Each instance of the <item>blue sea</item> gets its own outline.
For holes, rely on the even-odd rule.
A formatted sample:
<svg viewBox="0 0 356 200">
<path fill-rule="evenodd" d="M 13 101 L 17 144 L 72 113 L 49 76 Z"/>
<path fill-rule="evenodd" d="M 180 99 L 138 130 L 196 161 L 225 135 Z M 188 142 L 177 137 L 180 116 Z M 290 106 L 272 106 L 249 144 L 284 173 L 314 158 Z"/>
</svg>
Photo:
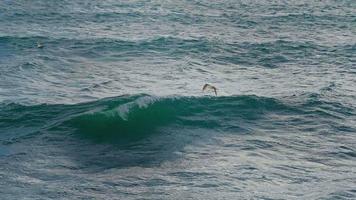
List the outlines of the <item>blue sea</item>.
<svg viewBox="0 0 356 200">
<path fill-rule="evenodd" d="M 356 199 L 356 1 L 352 0 L 222 0 L 218 1 L 202 0 L 134 0 L 130 1 L 98 0 L 0 0 L 0 199 L 8 200 L 29 199 L 43 200 L 56 199 L 196 199 L 206 200 L 227 199 L 318 199 L 322 200 L 343 199 Z M 217 88 L 217 95 L 211 90 L 202 91 L 202 86 L 207 83 Z"/>
</svg>

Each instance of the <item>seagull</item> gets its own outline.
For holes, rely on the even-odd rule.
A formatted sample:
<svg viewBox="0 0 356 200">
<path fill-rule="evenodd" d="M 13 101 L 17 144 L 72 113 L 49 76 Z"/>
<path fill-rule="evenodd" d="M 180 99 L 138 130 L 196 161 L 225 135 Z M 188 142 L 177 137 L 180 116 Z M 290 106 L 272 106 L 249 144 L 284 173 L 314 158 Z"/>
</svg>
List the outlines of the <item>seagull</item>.
<svg viewBox="0 0 356 200">
<path fill-rule="evenodd" d="M 44 47 L 41 43 L 37 42 L 37 48 L 43 48 Z"/>
<path fill-rule="evenodd" d="M 205 91 L 206 89 L 210 89 L 214 90 L 215 95 L 217 96 L 217 88 L 216 87 L 209 84 L 205 84 L 202 89 L 202 91 Z"/>
</svg>

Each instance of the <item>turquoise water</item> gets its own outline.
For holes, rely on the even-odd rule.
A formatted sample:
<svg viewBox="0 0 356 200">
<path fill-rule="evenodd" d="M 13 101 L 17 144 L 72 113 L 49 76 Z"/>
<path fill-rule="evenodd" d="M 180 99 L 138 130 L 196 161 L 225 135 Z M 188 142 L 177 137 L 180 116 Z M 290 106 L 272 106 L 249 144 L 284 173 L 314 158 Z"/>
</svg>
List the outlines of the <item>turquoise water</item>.
<svg viewBox="0 0 356 200">
<path fill-rule="evenodd" d="M 356 199 L 356 193 L 356 15 L 356 3 L 352 1 L 219 1 L 128 1 L 22 1 L 0 0 L 0 199 Z M 210 91 L 203 92 L 202 87 L 206 82 L 218 87 L 218 97 Z M 37 48 L 38 42 L 44 48 Z"/>
</svg>

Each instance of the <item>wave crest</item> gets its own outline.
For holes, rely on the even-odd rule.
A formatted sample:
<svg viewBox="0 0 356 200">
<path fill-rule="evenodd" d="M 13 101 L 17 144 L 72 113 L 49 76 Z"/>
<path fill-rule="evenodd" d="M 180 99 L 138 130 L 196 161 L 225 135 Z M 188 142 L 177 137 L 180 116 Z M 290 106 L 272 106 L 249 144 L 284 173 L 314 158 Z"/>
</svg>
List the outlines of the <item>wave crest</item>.
<svg viewBox="0 0 356 200">
<path fill-rule="evenodd" d="M 80 136 L 91 138 L 98 141 L 124 141 L 139 138 L 152 133 L 157 133 L 159 129 L 169 127 L 188 128 L 229 129 L 245 123 L 254 122 L 267 116 L 272 113 L 282 113 L 295 112 L 295 108 L 285 104 L 276 99 L 256 96 L 246 96 L 212 97 L 208 96 L 198 97 L 185 97 L 181 96 L 157 97 L 146 95 L 136 95 L 132 96 L 122 96 L 104 99 L 92 102 L 72 105 L 41 105 L 31 106 L 9 105 L 4 108 L 0 108 L 0 117 L 3 113 L 6 116 L 0 125 L 11 132 L 19 127 L 19 123 L 21 123 L 21 133 L 31 130 L 33 132 L 53 131 L 66 129 L 70 133 L 75 133 Z"/>
</svg>

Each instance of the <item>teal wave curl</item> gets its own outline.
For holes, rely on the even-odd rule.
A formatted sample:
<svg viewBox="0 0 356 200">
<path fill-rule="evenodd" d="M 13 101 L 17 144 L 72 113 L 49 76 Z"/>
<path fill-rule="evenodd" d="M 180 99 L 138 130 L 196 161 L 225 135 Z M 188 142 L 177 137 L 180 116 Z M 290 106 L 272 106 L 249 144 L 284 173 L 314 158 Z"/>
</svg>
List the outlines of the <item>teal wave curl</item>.
<svg viewBox="0 0 356 200">
<path fill-rule="evenodd" d="M 31 133 L 69 129 L 78 135 L 91 138 L 98 141 L 105 141 L 118 140 L 126 138 L 139 138 L 148 134 L 152 134 L 158 129 L 162 127 L 174 125 L 181 127 L 188 126 L 217 129 L 232 126 L 240 121 L 252 120 L 256 120 L 260 118 L 265 114 L 269 112 L 284 111 L 292 109 L 275 99 L 255 96 L 246 96 L 212 97 L 208 96 L 200 97 L 184 97 L 180 96 L 164 97 L 156 97 L 143 94 L 142 95 L 124 96 L 103 99 L 97 101 L 72 105 L 46 105 L 24 106 L 16 104 L 1 105 L 0 112 L 1 119 L 0 128 L 13 137 L 15 131 L 21 135 L 26 135 Z"/>
<path fill-rule="evenodd" d="M 251 95 L 213 97 L 209 96 L 195 97 L 173 96 L 159 97 L 141 94 L 139 95 L 129 95 L 102 99 L 97 101 L 68 105 L 44 105 L 25 106 L 12 103 L 0 105 L 0 129 L 3 130 L 0 139 L 6 141 L 23 136 L 51 131 L 58 132 L 64 132 L 91 139 L 100 142 L 118 142 L 141 138 L 156 133 L 160 128 L 171 127 L 180 128 L 189 127 L 213 130 L 229 130 L 237 127 L 241 124 L 251 123 L 268 118 L 271 114 L 300 116 L 307 115 L 314 115 L 321 118 L 342 118 L 352 115 L 353 111 L 348 108 L 336 103 L 328 103 L 317 99 L 312 94 L 306 102 L 298 104 L 288 103 L 276 99 Z"/>
</svg>

